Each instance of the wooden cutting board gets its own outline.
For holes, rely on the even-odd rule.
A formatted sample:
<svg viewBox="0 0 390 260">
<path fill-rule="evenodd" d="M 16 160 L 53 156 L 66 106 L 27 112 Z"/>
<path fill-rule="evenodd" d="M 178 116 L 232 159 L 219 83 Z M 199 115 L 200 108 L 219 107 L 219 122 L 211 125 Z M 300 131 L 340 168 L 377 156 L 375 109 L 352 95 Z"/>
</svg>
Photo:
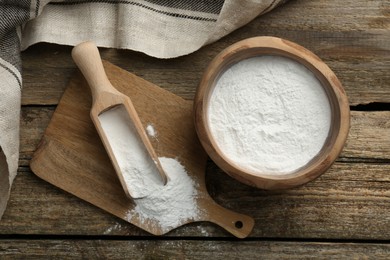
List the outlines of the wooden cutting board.
<svg viewBox="0 0 390 260">
<path fill-rule="evenodd" d="M 157 133 L 157 138 L 151 138 L 153 146 L 159 156 L 177 158 L 186 169 L 193 180 L 197 195 L 195 201 L 199 210 L 197 216 L 190 219 L 182 219 L 177 226 L 166 228 L 153 219 L 146 220 L 135 215 L 128 215 L 136 205 L 136 202 L 126 197 L 98 135 L 89 116 L 92 101 L 89 87 L 80 72 L 72 79 L 63 95 L 57 108 L 31 161 L 30 166 L 33 172 L 42 179 L 102 209 L 155 235 L 162 235 L 177 227 L 191 222 L 202 221 L 210 221 L 222 227 L 232 234 L 240 238 L 246 237 L 251 231 L 254 225 L 254 220 L 250 217 L 227 210 L 214 202 L 207 192 L 205 182 L 205 172 L 207 156 L 198 140 L 193 123 L 192 108 L 192 102 L 183 99 L 105 61 L 104 66 L 110 81 L 118 90 L 131 98 L 144 127 L 152 124 Z"/>
</svg>

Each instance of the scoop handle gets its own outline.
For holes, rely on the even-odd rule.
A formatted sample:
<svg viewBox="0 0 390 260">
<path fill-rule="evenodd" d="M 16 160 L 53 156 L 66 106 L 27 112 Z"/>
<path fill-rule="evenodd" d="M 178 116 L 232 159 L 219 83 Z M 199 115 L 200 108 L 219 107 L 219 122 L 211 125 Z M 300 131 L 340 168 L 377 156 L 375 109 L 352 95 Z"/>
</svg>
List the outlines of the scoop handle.
<svg viewBox="0 0 390 260">
<path fill-rule="evenodd" d="M 86 79 L 89 84 L 91 90 L 93 101 L 95 102 L 99 94 L 103 92 L 109 92 L 117 94 L 118 92 L 112 85 L 109 80 L 105 72 L 99 52 L 97 47 L 94 42 L 88 41 L 79 44 L 73 48 L 71 55 L 74 61 Z"/>
<path fill-rule="evenodd" d="M 117 90 L 110 82 L 107 76 L 97 47 L 94 42 L 88 41 L 75 46 L 72 51 L 72 58 L 81 71 L 87 81 L 92 93 L 93 103 L 91 111 L 91 116 L 94 123 L 98 130 L 99 135 L 105 131 L 101 127 L 97 119 L 100 113 L 105 110 L 116 105 L 120 104 L 124 105 L 140 139 L 155 165 L 164 185 L 167 183 L 168 179 L 155 151 L 146 134 L 141 122 L 130 98 Z M 114 164 L 114 166 L 117 172 L 121 172 L 113 154 L 111 148 L 106 148 Z M 137 198 L 138 196 L 131 192 L 131 186 L 129 191 L 123 184 L 126 194 L 130 197 Z M 109 143 L 104 134 L 102 134 L 101 137 L 105 146 L 110 147 Z M 122 183 L 124 183 L 123 178 L 119 173 L 118 175 Z"/>
</svg>

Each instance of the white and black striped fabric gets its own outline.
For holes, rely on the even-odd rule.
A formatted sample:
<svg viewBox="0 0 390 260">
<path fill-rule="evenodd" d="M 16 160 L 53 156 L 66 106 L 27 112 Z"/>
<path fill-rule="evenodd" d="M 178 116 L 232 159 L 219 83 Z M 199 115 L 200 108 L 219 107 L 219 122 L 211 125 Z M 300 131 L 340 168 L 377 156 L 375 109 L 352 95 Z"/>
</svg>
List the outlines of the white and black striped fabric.
<svg viewBox="0 0 390 260">
<path fill-rule="evenodd" d="M 86 40 L 94 40 L 98 46 L 136 50 L 158 58 L 171 58 L 188 54 L 197 50 L 201 47 L 217 40 L 236 29 L 244 25 L 257 16 L 267 12 L 286 1 L 287 0 L 179 0 L 175 1 L 167 0 L 62 0 L 0 0 L 0 181 L 0 219 L 4 211 L 9 195 L 10 188 L 18 167 L 19 143 L 19 126 L 20 104 L 22 86 L 21 67 L 21 51 L 38 42 L 47 42 L 70 45 L 75 45 Z"/>
<path fill-rule="evenodd" d="M 31 1 L 25 0 L 14 1 L 8 0 L 2 0 L 0 3 L 0 149 L 0 217 L 3 215 L 8 198 L 11 185 L 16 174 L 18 163 L 19 141 L 19 126 L 20 100 L 22 85 L 20 47 L 20 41 L 18 35 L 18 28 L 22 24 L 30 19 Z"/>
</svg>

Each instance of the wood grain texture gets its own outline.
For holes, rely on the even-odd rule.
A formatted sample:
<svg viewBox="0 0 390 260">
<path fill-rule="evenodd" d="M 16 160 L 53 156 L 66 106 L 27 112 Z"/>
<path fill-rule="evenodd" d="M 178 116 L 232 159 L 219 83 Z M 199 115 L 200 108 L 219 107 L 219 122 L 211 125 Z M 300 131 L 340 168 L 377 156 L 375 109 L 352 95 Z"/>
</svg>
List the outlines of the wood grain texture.
<svg viewBox="0 0 390 260">
<path fill-rule="evenodd" d="M 353 112 L 351 119 L 351 129 L 345 146 L 342 155 L 340 156 L 360 158 L 379 158 L 389 160 L 390 158 L 390 111 L 377 111 L 378 112 Z M 390 103 L 389 105 L 389 110 L 390 110 Z"/>
<path fill-rule="evenodd" d="M 312 51 L 327 63 L 340 79 L 347 92 L 351 105 L 364 104 L 375 102 L 390 102 L 390 95 L 388 91 L 390 79 L 388 71 L 390 60 L 390 40 L 389 5 L 387 1 L 368 1 L 364 0 L 352 1 L 322 0 L 318 1 L 304 0 L 290 0 L 287 4 L 265 15 L 261 16 L 217 42 L 207 46 L 190 55 L 174 59 L 162 60 L 149 57 L 141 53 L 130 51 L 106 49 L 102 51 L 102 58 L 111 62 L 186 99 L 193 98 L 203 72 L 212 58 L 229 45 L 246 38 L 265 35 L 274 36 L 288 39 L 299 44 Z M 76 69 L 70 55 L 71 47 L 42 44 L 38 44 L 23 52 L 23 75 L 24 89 L 22 95 L 22 104 L 57 104 L 72 74 Z"/>
<path fill-rule="evenodd" d="M 340 156 L 344 159 L 352 158 L 355 161 L 368 161 L 365 159 L 390 159 L 390 130 L 390 111 L 375 111 L 371 112 L 363 111 L 351 111 L 351 126 L 348 138 L 345 146 Z M 23 107 L 21 116 L 20 163 L 21 166 L 27 166 L 45 130 L 49 123 L 50 119 L 54 112 L 55 107 L 47 106 L 49 107 Z"/>
<path fill-rule="evenodd" d="M 11 192 L 9 205 L 0 224 L 0 258 L 21 258 L 68 257 L 122 258 L 125 254 L 137 258 L 162 258 L 167 255 L 177 259 L 193 257 L 203 259 L 212 255 L 216 258 L 264 258 L 297 259 L 310 258 L 327 259 L 331 258 L 344 259 L 356 258 L 389 259 L 390 201 L 389 187 L 390 157 L 389 125 L 390 111 L 390 2 L 385 0 L 366 1 L 308 0 L 290 0 L 286 5 L 258 18 L 215 43 L 209 45 L 190 55 L 168 60 L 159 60 L 136 52 L 123 50 L 101 49 L 103 58 L 188 100 L 192 100 L 204 70 L 215 55 L 233 43 L 246 38 L 265 35 L 281 37 L 296 42 L 317 54 L 336 74 L 345 88 L 351 105 L 368 104 L 376 101 L 385 103 L 381 111 L 351 111 L 351 130 L 345 147 L 337 163 L 319 178 L 301 187 L 283 192 L 268 192 L 252 188 L 239 183 L 220 171 L 213 163 L 209 162 L 206 177 L 209 191 L 214 200 L 223 206 L 255 217 L 256 224 L 249 240 L 241 241 L 230 241 L 229 234 L 211 223 L 189 224 L 175 230 L 158 240 L 153 240 L 149 234 L 37 178 L 28 168 L 29 162 L 69 80 L 77 70 L 70 56 L 71 47 L 43 43 L 35 45 L 22 53 L 23 63 L 23 84 L 22 99 L 20 168 Z M 270 241 L 266 238 L 276 238 Z"/>
<path fill-rule="evenodd" d="M 124 259 L 205 259 L 211 256 L 215 259 L 258 259 L 261 255 L 261 259 L 311 259 L 316 255 L 315 259 L 375 259 L 379 260 L 384 259 L 388 259 L 390 252 L 390 245 L 386 244 L 360 244 L 348 243 L 302 242 L 256 241 L 247 241 L 239 243 L 236 241 L 202 241 L 174 240 L 168 241 L 154 240 L 150 241 L 138 240 L 127 241 L 117 240 L 103 241 L 105 240 L 80 240 L 82 239 L 68 240 L 64 239 L 52 240 L 45 239 L 41 240 L 31 240 L 23 239 L 19 240 L 11 239 L 10 241 L 0 241 L 0 258 L 5 259 L 24 259 L 22 256 L 32 259 L 52 258 L 69 259 Z"/>
<path fill-rule="evenodd" d="M 346 163 L 340 162 L 332 166 L 330 170 L 319 178 L 301 187 L 285 191 L 265 191 L 249 187 L 236 181 L 225 174 L 217 170 L 216 166 L 210 163 L 206 175 L 206 180 L 208 191 L 215 201 L 221 205 L 232 210 L 236 210 L 255 218 L 255 226 L 250 237 L 255 238 L 296 238 L 337 239 L 356 240 L 360 239 L 373 240 L 390 240 L 390 232 L 383 232 L 390 229 L 390 220 L 388 216 L 390 209 L 390 192 L 388 188 L 390 184 L 390 164 L 358 163 Z M 32 174 L 28 169 L 23 167 L 16 178 L 13 187 L 9 205 L 0 224 L 0 234 L 73 235 L 94 235 L 149 236 L 146 232 L 111 215 L 41 180 Z M 213 224 L 205 223 L 200 224 L 196 223 L 184 226 L 166 235 L 172 237 L 227 237 L 230 235 Z"/>
</svg>

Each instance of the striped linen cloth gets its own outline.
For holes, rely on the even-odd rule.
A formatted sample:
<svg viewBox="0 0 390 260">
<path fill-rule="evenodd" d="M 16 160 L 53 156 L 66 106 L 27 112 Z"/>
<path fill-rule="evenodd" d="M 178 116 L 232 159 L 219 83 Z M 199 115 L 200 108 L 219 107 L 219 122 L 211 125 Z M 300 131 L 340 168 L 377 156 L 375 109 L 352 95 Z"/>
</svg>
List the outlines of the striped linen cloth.
<svg viewBox="0 0 390 260">
<path fill-rule="evenodd" d="M 136 50 L 158 58 L 172 58 L 188 54 L 197 50 L 201 47 L 217 40 L 247 23 L 257 16 L 266 13 L 287 0 L 179 0 L 175 1 L 167 0 L 69 0 L 65 1 L 51 0 L 0 0 L 0 219 L 3 214 L 8 200 L 11 186 L 17 172 L 19 151 L 19 119 L 20 113 L 22 84 L 21 67 L 21 51 L 38 42 L 46 42 L 70 45 L 75 45 L 86 40 L 94 40 L 98 46 Z"/>
</svg>

